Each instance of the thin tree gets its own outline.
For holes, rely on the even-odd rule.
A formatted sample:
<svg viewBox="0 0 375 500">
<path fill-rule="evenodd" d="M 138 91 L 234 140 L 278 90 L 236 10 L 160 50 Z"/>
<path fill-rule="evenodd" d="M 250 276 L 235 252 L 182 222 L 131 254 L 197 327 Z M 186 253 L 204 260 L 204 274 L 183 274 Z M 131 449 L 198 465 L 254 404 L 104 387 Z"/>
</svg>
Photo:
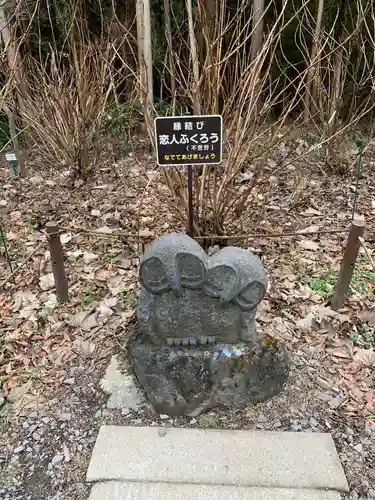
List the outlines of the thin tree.
<svg viewBox="0 0 375 500">
<path fill-rule="evenodd" d="M 5 11 L 5 2 L 0 2 L 0 42 L 3 42 L 7 57 L 10 76 L 15 79 L 16 84 L 16 90 L 14 94 L 18 106 L 22 106 L 22 98 L 17 89 L 18 88 L 22 88 L 21 64 L 19 56 L 12 43 L 11 34 Z M 26 176 L 24 157 L 19 143 L 15 117 L 13 112 L 8 105 L 4 104 L 3 106 L 7 116 L 9 124 L 9 129 L 14 150 L 17 158 L 19 169 L 19 173 L 22 178 Z"/>
<path fill-rule="evenodd" d="M 323 13 L 324 7 L 324 0 L 319 0 L 316 20 L 315 31 L 314 31 L 312 47 L 311 51 L 309 68 L 307 74 L 307 79 L 305 95 L 304 102 L 304 120 L 307 121 L 310 116 L 310 103 L 312 99 L 312 104 L 316 106 L 317 88 L 317 64 L 316 60 L 317 56 L 319 50 L 322 26 Z"/>
<path fill-rule="evenodd" d="M 260 51 L 262 47 L 263 40 L 264 22 L 264 12 L 265 0 L 254 0 L 253 5 L 252 29 L 251 52 L 251 60 L 253 60 Z"/>
</svg>

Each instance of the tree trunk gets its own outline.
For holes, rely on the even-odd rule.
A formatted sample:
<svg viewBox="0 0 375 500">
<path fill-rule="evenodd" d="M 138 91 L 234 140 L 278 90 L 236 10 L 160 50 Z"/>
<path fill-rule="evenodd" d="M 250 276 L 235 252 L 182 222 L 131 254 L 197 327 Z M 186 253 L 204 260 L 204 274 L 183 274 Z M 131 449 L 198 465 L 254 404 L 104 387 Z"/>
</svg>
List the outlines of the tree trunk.
<svg viewBox="0 0 375 500">
<path fill-rule="evenodd" d="M 137 0 L 136 5 L 137 34 L 139 66 L 139 87 L 140 99 L 143 104 L 145 121 L 151 142 L 154 143 L 152 119 L 153 95 L 152 62 L 150 14 L 150 7 L 149 0 Z"/>
<path fill-rule="evenodd" d="M 316 71 L 317 71 L 315 59 L 318 53 L 323 14 L 324 4 L 324 0 L 319 0 L 316 23 L 315 31 L 314 33 L 310 59 L 310 66 L 308 70 L 307 77 L 305 96 L 304 103 L 304 120 L 308 122 L 310 115 L 310 103 L 312 97 L 313 106 L 316 105 L 317 86 L 316 79 Z"/>
<path fill-rule="evenodd" d="M 252 30 L 251 53 L 251 60 L 253 61 L 262 47 L 263 42 L 264 20 L 264 12 L 265 0 L 253 0 L 253 9 Z"/>
<path fill-rule="evenodd" d="M 4 8 L 4 3 L 0 3 L 0 37 L 3 41 L 7 55 L 10 77 L 10 78 L 14 77 L 16 83 L 15 88 L 14 96 L 19 108 L 23 110 L 22 91 L 23 83 L 22 79 L 21 62 L 18 54 L 12 44 L 11 35 L 8 24 Z M 22 178 L 26 176 L 24 157 L 23 153 L 19 144 L 18 136 L 16 128 L 16 120 L 13 112 L 7 105 L 3 105 L 8 118 L 11 138 L 19 169 L 19 173 Z"/>
<path fill-rule="evenodd" d="M 166 37 L 168 48 L 169 69 L 171 86 L 172 103 L 173 115 L 175 111 L 176 97 L 176 78 L 174 60 L 173 56 L 172 35 L 171 25 L 170 10 L 170 0 L 164 0 L 165 27 L 166 29 Z"/>
<path fill-rule="evenodd" d="M 147 82 L 147 96 L 148 106 L 151 108 L 153 105 L 153 68 L 152 51 L 151 28 L 151 21 L 150 0 L 143 0 L 144 14 L 144 56 L 146 68 Z"/>
<path fill-rule="evenodd" d="M 334 77 L 333 92 L 328 119 L 328 135 L 331 137 L 335 135 L 337 128 L 337 121 L 339 108 L 339 104 L 341 99 L 345 82 L 342 81 L 342 76 L 346 77 L 346 73 L 343 67 L 344 46 L 342 43 L 345 37 L 345 18 L 347 6 L 347 2 L 345 0 L 341 0 L 341 3 L 338 7 L 339 11 L 336 23 L 335 35 L 335 39 L 340 45 L 336 50 L 334 56 Z"/>
</svg>

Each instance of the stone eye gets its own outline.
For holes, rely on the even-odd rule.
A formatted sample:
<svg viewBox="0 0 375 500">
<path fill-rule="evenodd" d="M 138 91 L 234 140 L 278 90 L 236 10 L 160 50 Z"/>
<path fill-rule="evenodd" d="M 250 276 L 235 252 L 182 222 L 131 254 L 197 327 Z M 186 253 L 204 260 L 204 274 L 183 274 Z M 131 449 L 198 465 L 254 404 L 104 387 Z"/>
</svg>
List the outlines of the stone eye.
<svg viewBox="0 0 375 500">
<path fill-rule="evenodd" d="M 212 297 L 219 297 L 225 300 L 230 300 L 231 293 L 237 282 L 237 276 L 235 270 L 231 267 L 225 264 L 221 264 L 211 268 L 207 271 L 206 280 L 204 284 L 204 290 L 206 294 Z"/>
<path fill-rule="evenodd" d="M 250 310 L 256 307 L 260 303 L 264 296 L 266 291 L 264 284 L 258 281 L 252 281 L 249 285 L 244 288 L 238 296 L 233 299 L 243 310 Z"/>
<path fill-rule="evenodd" d="M 179 253 L 176 257 L 176 261 L 181 285 L 190 288 L 199 288 L 206 275 L 206 268 L 204 262 L 200 258 L 195 255 L 186 253 Z"/>
<path fill-rule="evenodd" d="M 153 293 L 160 293 L 165 291 L 169 289 L 170 285 L 162 261 L 157 257 L 152 257 L 142 262 L 140 269 L 140 280 L 143 286 L 148 290 Z"/>
</svg>

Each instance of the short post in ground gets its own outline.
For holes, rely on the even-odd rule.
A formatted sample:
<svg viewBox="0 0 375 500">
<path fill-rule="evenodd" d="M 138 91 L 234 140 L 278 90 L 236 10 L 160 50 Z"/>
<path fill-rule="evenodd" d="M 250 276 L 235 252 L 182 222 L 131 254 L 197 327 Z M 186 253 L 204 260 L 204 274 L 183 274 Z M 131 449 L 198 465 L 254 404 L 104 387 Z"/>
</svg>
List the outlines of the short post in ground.
<svg viewBox="0 0 375 500">
<path fill-rule="evenodd" d="M 337 310 L 343 307 L 353 274 L 361 242 L 365 229 L 365 219 L 357 217 L 352 223 L 340 269 L 338 278 L 334 293 L 331 302 L 332 309 Z"/>
<path fill-rule="evenodd" d="M 59 302 L 66 302 L 69 300 L 68 283 L 64 266 L 63 251 L 60 236 L 59 227 L 57 221 L 49 221 L 46 225 L 46 232 L 49 244 L 53 272 L 55 281 L 56 295 Z"/>
</svg>

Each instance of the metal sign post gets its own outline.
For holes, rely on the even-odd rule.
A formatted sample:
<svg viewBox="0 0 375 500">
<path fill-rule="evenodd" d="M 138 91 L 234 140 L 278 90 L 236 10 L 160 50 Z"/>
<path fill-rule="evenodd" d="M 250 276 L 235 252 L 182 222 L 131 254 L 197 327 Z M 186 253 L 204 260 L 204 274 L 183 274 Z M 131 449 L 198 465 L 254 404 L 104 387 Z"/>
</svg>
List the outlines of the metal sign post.
<svg viewBox="0 0 375 500">
<path fill-rule="evenodd" d="M 222 122 L 222 117 L 218 115 L 203 115 L 199 116 L 191 116 L 159 117 L 155 119 L 155 133 L 156 139 L 157 161 L 159 166 L 188 166 L 188 234 L 193 237 L 194 229 L 193 196 L 193 172 L 192 167 L 195 165 L 217 165 L 221 163 L 222 159 L 222 135 L 223 131 Z"/>
<path fill-rule="evenodd" d="M 191 237 L 195 236 L 194 235 L 194 219 L 193 196 L 193 172 L 192 165 L 188 165 L 187 169 L 188 173 L 188 235 Z"/>
<path fill-rule="evenodd" d="M 17 158 L 15 154 L 16 153 L 6 153 L 5 156 L 7 161 L 11 162 L 13 173 L 15 180 L 17 177 Z"/>
</svg>

